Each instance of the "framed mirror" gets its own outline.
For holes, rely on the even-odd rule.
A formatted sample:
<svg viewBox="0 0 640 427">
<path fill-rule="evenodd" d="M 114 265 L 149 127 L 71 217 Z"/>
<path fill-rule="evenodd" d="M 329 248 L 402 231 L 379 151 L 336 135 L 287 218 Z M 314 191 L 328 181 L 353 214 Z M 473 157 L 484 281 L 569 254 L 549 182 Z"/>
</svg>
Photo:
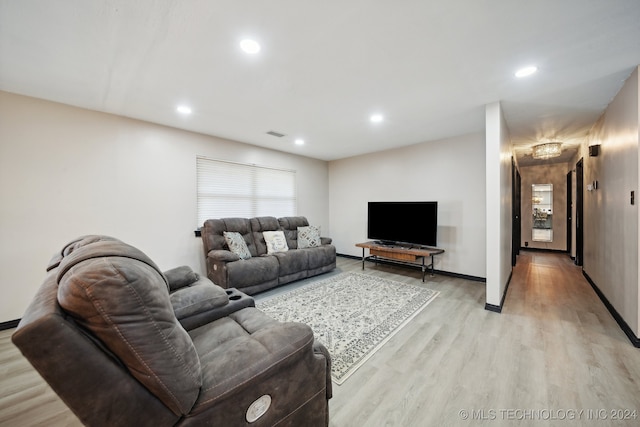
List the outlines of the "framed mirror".
<svg viewBox="0 0 640 427">
<path fill-rule="evenodd" d="M 542 242 L 553 242 L 553 184 L 532 184 L 532 203 L 533 217 L 532 240 Z"/>
</svg>

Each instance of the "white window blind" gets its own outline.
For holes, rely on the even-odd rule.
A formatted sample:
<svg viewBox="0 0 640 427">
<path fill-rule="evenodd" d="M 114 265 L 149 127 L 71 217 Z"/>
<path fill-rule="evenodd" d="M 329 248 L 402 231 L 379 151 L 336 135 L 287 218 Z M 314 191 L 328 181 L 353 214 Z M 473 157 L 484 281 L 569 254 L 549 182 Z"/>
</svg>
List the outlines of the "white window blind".
<svg viewBox="0 0 640 427">
<path fill-rule="evenodd" d="M 197 156 L 197 226 L 201 227 L 207 219 L 231 217 L 242 217 L 247 218 L 259 216 L 272 216 L 276 217 L 295 216 L 297 209 L 296 172 L 292 170 L 287 170 L 216 160 Z"/>
</svg>

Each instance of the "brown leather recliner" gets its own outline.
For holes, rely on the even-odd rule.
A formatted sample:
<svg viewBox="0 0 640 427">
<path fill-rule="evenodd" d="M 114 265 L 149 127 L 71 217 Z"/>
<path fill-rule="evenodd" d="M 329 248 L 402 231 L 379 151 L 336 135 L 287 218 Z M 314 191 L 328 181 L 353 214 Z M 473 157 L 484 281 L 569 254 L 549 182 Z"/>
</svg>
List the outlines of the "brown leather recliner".
<svg viewBox="0 0 640 427">
<path fill-rule="evenodd" d="M 255 308 L 252 299 L 234 289 L 224 290 L 184 266 L 163 273 L 143 252 L 118 240 L 104 236 L 85 236 L 66 245 L 50 264 L 47 277 L 21 320 L 11 340 L 84 424 L 96 426 L 282 426 L 328 426 L 328 400 L 331 396 L 330 358 L 326 349 L 315 341 L 311 329 L 305 324 L 278 322 Z"/>
</svg>

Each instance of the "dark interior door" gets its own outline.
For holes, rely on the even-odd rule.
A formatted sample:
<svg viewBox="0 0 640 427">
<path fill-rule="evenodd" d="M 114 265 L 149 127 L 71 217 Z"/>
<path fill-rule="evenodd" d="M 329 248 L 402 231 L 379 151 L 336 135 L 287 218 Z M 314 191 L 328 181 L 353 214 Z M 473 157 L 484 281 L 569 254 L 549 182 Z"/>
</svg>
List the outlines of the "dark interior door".
<svg viewBox="0 0 640 427">
<path fill-rule="evenodd" d="M 583 169 L 583 159 L 581 158 L 576 165 L 576 216 L 575 220 L 576 236 L 576 253 L 575 264 L 581 266 L 583 265 L 583 193 L 584 182 Z"/>
<path fill-rule="evenodd" d="M 517 261 L 521 244 L 521 179 L 520 174 L 516 166 L 513 157 L 512 159 L 512 226 L 512 266 L 515 266 Z"/>
<path fill-rule="evenodd" d="M 566 246 L 568 255 L 571 255 L 572 245 L 572 209 L 573 205 L 572 176 L 571 170 L 567 175 L 566 185 L 567 189 L 566 193 L 567 193 L 566 203 L 567 207 L 567 212 L 566 216 L 567 220 L 566 228 L 567 232 L 567 242 Z"/>
</svg>

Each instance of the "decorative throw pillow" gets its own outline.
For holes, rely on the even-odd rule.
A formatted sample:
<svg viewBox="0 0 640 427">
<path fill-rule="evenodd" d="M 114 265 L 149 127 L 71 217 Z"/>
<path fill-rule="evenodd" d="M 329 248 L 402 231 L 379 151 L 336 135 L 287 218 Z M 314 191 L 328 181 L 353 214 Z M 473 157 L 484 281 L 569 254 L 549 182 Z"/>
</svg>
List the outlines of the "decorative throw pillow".
<svg viewBox="0 0 640 427">
<path fill-rule="evenodd" d="M 263 234 L 267 248 L 268 254 L 279 252 L 284 252 L 288 251 L 287 243 L 283 231 L 264 231 Z"/>
<path fill-rule="evenodd" d="M 320 227 L 316 226 L 307 226 L 303 227 L 297 227 L 298 235 L 298 249 L 318 247 L 321 246 L 320 231 Z"/>
<path fill-rule="evenodd" d="M 237 255 L 242 259 L 247 259 L 251 258 L 251 254 L 241 234 L 237 232 L 228 232 L 224 231 L 223 234 L 228 247 L 230 251 Z"/>
</svg>

